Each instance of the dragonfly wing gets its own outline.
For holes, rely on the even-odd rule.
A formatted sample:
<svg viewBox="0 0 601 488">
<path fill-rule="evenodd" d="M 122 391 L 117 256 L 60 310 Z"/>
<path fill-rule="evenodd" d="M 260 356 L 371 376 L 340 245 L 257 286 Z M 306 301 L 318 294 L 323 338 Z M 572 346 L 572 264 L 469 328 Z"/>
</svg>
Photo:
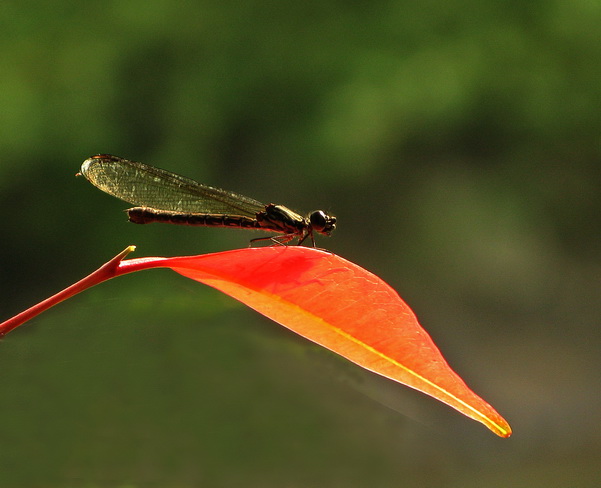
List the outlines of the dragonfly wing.
<svg viewBox="0 0 601 488">
<path fill-rule="evenodd" d="M 264 205 L 253 199 L 231 192 L 201 184 L 191 179 L 155 167 L 109 155 L 99 155 L 88 159 L 82 164 L 81 172 L 94 186 L 107 193 L 134 205 L 167 211 L 197 213 L 207 213 L 255 217 L 256 213 L 264 209 Z"/>
</svg>

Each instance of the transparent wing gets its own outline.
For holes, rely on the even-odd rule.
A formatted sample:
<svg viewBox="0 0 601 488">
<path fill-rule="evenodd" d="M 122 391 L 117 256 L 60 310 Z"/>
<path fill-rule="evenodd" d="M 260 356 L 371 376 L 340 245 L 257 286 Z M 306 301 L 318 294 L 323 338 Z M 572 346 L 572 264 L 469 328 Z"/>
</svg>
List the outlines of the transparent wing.
<svg viewBox="0 0 601 488">
<path fill-rule="evenodd" d="M 97 155 L 83 162 L 80 173 L 95 186 L 105 192 L 136 206 L 150 207 L 158 210 L 197 213 L 206 213 L 255 217 L 257 212 L 264 210 L 265 206 L 256 200 L 231 192 L 201 184 L 193 180 L 155 167 L 109 155 Z"/>
</svg>

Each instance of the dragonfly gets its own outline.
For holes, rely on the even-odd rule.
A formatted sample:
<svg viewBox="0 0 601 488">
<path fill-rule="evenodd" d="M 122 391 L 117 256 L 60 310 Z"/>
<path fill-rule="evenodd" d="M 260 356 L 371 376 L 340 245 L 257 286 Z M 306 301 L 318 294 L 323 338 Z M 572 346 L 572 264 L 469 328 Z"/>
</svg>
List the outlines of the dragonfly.
<svg viewBox="0 0 601 488">
<path fill-rule="evenodd" d="M 274 232 L 282 235 L 252 239 L 251 242 L 270 239 L 276 244 L 285 244 L 297 238 L 299 246 L 309 238 L 315 248 L 314 233 L 330 236 L 336 225 L 336 218 L 322 210 L 316 210 L 303 216 L 280 204 L 263 204 L 251 198 L 232 192 L 199 183 L 191 179 L 159 168 L 107 154 L 97 154 L 85 160 L 79 173 L 100 190 L 136 206 L 126 210 L 129 221 L 137 224 L 162 223 L 181 225 L 250 229 Z"/>
</svg>

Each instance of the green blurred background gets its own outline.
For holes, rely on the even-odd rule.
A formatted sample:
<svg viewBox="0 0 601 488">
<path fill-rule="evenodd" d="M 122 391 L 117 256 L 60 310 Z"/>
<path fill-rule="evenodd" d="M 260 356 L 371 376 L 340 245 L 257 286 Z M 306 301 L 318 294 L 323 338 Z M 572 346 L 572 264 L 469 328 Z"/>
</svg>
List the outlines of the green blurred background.
<svg viewBox="0 0 601 488">
<path fill-rule="evenodd" d="M 87 274 L 131 243 L 139 246 L 135 256 L 196 254 L 246 246 L 252 232 L 130 225 L 121 211 L 128 205 L 101 193 L 75 174 L 83 160 L 96 153 L 111 153 L 160 167 L 267 202 L 282 203 L 303 212 L 322 207 L 338 216 L 339 229 L 319 244 L 377 273 L 400 292 L 460 375 L 507 418 L 516 433 L 503 441 L 476 423 L 418 393 L 364 372 L 214 291 L 162 269 L 108 282 L 68 301 L 7 336 L 0 346 L 0 485 L 4 487 L 323 487 L 597 487 L 601 481 L 600 315 L 601 239 L 601 3 L 589 1 L 434 1 L 318 2 L 121 0 L 117 2 L 36 2 L 5 0 L 0 7 L 0 288 L 0 315 L 5 319 Z"/>
</svg>

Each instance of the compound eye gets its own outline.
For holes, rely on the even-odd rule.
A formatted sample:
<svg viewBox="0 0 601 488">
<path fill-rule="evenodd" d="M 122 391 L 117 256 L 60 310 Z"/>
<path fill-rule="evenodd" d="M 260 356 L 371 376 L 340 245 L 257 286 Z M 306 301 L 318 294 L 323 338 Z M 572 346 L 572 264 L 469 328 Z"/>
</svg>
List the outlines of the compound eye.
<svg viewBox="0 0 601 488">
<path fill-rule="evenodd" d="M 318 210 L 320 211 L 315 211 L 310 214 L 309 219 L 312 227 L 315 231 L 320 232 L 324 230 L 327 225 L 327 217 L 324 211 Z"/>
</svg>

